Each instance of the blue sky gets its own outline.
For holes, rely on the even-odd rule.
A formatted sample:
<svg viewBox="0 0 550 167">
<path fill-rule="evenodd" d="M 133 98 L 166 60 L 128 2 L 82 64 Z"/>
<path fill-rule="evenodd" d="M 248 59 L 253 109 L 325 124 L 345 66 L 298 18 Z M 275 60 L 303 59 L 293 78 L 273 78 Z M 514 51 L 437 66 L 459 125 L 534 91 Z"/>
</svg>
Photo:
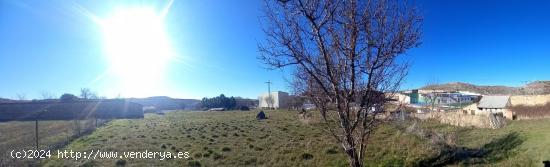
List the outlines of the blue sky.
<svg viewBox="0 0 550 167">
<path fill-rule="evenodd" d="M 89 15 L 107 20 L 118 10 L 134 6 L 145 6 L 160 11 L 168 5 L 169 1 L 138 1 L 98 1 L 32 1 L 4 0 L 0 3 L 0 86 L 0 97 L 15 98 L 17 94 L 24 94 L 27 99 L 40 98 L 43 91 L 59 96 L 65 92 L 78 94 L 80 88 L 87 87 L 104 96 L 142 97 L 164 95 L 181 98 L 192 98 L 211 97 L 221 94 L 254 98 L 267 89 L 264 81 L 273 80 L 272 90 L 288 90 L 284 71 L 267 71 L 257 59 L 257 42 L 264 38 L 259 23 L 262 1 L 253 0 L 245 1 L 174 1 L 164 19 L 164 29 L 175 57 L 163 64 L 162 82 L 143 85 L 139 82 L 120 84 L 120 78 L 110 74 L 110 60 L 105 51 L 105 40 L 101 27 Z M 424 17 L 422 45 L 410 51 L 403 57 L 413 63 L 403 89 L 415 88 L 433 81 L 444 83 L 458 81 L 484 85 L 497 85 L 520 86 L 526 81 L 539 80 L 550 80 L 550 15 L 550 1 L 425 1 L 421 0 L 416 2 Z M 139 79 L 157 78 L 152 73 Z M 151 67 L 143 67 L 144 72 L 157 70 Z"/>
<path fill-rule="evenodd" d="M 419 86 L 431 81 L 444 82 L 460 81 L 484 85 L 497 85 L 518 86 L 523 85 L 525 81 L 550 80 L 550 24 L 550 1 L 535 1 L 487 0 L 483 1 L 467 0 L 465 1 L 418 1 L 418 5 L 424 16 L 424 30 L 423 43 L 420 48 L 413 49 L 408 55 L 410 59 L 414 64 L 410 71 L 407 82 L 403 87 L 408 88 Z"/>
</svg>

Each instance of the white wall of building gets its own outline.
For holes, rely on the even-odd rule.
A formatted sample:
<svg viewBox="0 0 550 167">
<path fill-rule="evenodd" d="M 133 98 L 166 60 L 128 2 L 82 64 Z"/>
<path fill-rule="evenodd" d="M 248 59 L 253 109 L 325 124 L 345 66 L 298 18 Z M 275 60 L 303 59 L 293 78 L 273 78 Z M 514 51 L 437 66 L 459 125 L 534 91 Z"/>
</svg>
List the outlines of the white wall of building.
<svg viewBox="0 0 550 167">
<path fill-rule="evenodd" d="M 271 100 L 272 104 L 270 104 L 270 100 L 269 99 L 270 97 L 268 93 L 265 93 L 259 96 L 258 99 L 259 103 L 258 107 L 263 108 L 273 108 L 277 109 L 282 108 L 289 108 L 290 104 L 290 99 L 291 101 L 289 94 L 285 92 L 278 91 L 276 92 L 272 92 L 270 93 L 273 100 Z"/>
</svg>

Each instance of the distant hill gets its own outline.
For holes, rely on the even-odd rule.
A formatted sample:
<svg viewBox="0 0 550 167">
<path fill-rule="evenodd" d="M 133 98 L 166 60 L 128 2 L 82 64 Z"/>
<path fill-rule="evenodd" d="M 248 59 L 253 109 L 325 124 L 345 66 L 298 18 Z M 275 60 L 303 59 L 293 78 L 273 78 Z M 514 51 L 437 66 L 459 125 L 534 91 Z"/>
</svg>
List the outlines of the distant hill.
<svg viewBox="0 0 550 167">
<path fill-rule="evenodd" d="M 182 99 L 172 98 L 165 96 L 154 96 L 156 97 L 140 98 L 127 98 L 128 101 L 140 104 L 144 106 L 153 106 L 157 109 L 164 110 L 194 110 L 199 109 L 200 100 L 192 99 Z M 58 102 L 58 99 L 36 100 L 29 101 L 27 100 L 15 100 L 0 98 L 0 103 L 9 103 L 32 102 Z"/>
<path fill-rule="evenodd" d="M 192 99 L 180 99 L 172 98 L 165 96 L 154 96 L 156 97 L 140 98 L 131 98 L 127 99 L 131 102 L 134 102 L 140 104 L 144 106 L 153 106 L 158 109 L 163 110 L 176 110 L 180 109 L 185 110 L 191 110 L 198 109 L 200 102 L 200 100 Z"/>
<path fill-rule="evenodd" d="M 32 102 L 29 100 L 16 100 L 4 98 L 0 98 L 0 103 L 13 103 L 28 102 Z"/>
<path fill-rule="evenodd" d="M 502 94 L 509 95 L 520 95 L 543 94 L 550 94 L 550 81 L 535 81 L 521 87 L 497 86 L 483 86 L 466 83 L 460 82 L 455 82 L 443 84 L 429 85 L 423 87 L 419 89 L 426 90 L 447 90 L 451 91 L 454 90 L 474 92 L 479 94 L 496 95 Z"/>
<path fill-rule="evenodd" d="M 12 103 L 17 101 L 9 99 L 1 98 L 0 99 L 0 103 Z"/>
<path fill-rule="evenodd" d="M 532 82 L 521 88 L 527 94 L 550 94 L 550 81 L 534 81 L 536 82 Z"/>
</svg>

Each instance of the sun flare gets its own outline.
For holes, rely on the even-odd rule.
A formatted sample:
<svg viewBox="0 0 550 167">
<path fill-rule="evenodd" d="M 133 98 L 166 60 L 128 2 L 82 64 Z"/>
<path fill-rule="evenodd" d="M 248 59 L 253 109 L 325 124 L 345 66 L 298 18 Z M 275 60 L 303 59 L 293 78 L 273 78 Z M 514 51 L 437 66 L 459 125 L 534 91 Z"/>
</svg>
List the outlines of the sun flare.
<svg viewBox="0 0 550 167">
<path fill-rule="evenodd" d="M 106 57 L 109 62 L 109 72 L 116 77 L 122 90 L 120 90 L 123 94 L 140 96 L 155 93 L 155 90 L 162 86 L 164 71 L 167 65 L 174 55 L 165 29 L 164 21 L 165 11 L 157 12 L 154 8 L 146 7 L 135 7 L 131 8 L 125 8 L 114 12 L 110 17 L 101 20 L 101 26 Z"/>
</svg>

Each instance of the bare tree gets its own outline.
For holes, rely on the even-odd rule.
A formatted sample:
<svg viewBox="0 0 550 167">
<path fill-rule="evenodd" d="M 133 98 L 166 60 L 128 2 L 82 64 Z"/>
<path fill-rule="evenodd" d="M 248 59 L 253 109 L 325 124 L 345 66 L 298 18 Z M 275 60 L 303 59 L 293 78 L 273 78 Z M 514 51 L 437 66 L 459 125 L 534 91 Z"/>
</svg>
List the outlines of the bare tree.
<svg viewBox="0 0 550 167">
<path fill-rule="evenodd" d="M 370 135 L 381 122 L 376 116 L 387 111 L 384 107 L 386 100 L 384 93 L 392 94 L 396 92 L 408 70 L 408 64 L 399 59 L 407 50 L 418 46 L 421 33 L 420 29 L 422 20 L 413 6 L 402 1 L 387 0 L 373 0 L 369 1 L 351 0 L 344 1 L 336 0 L 286 0 L 274 1 L 266 0 L 265 7 L 265 19 L 263 26 L 264 32 L 267 37 L 265 41 L 259 44 L 260 60 L 267 64 L 270 69 L 289 67 L 294 70 L 294 85 L 316 105 L 325 123 L 325 128 L 342 146 L 347 155 L 351 166 L 362 166 L 366 148 Z"/>
<path fill-rule="evenodd" d="M 80 96 L 82 99 L 89 99 L 91 97 L 92 93 L 92 91 L 88 88 L 81 88 L 80 93 L 81 91 Z"/>
<path fill-rule="evenodd" d="M 57 97 L 56 95 L 50 92 L 46 91 L 43 91 L 39 94 L 41 94 L 43 100 L 50 99 L 56 99 Z"/>
<path fill-rule="evenodd" d="M 99 99 L 99 97 L 96 92 L 95 92 L 88 88 L 81 88 L 81 90 L 80 97 L 84 99 Z"/>
<path fill-rule="evenodd" d="M 265 97 L 260 97 L 262 98 L 258 100 L 265 101 L 266 104 L 268 109 L 273 109 L 274 107 L 274 98 L 269 94 Z"/>
<path fill-rule="evenodd" d="M 89 99 L 96 99 L 94 100 L 100 99 L 100 95 L 99 97 L 95 92 L 92 92 L 89 97 Z"/>
<path fill-rule="evenodd" d="M 16 95 L 17 99 L 20 100 L 26 100 L 26 95 L 23 93 L 19 93 L 17 94 Z"/>
<path fill-rule="evenodd" d="M 296 94 L 292 95 L 289 99 L 289 103 L 290 107 L 291 108 L 295 110 L 299 110 L 303 108 L 304 104 L 306 99 L 302 96 L 298 94 Z"/>
</svg>

